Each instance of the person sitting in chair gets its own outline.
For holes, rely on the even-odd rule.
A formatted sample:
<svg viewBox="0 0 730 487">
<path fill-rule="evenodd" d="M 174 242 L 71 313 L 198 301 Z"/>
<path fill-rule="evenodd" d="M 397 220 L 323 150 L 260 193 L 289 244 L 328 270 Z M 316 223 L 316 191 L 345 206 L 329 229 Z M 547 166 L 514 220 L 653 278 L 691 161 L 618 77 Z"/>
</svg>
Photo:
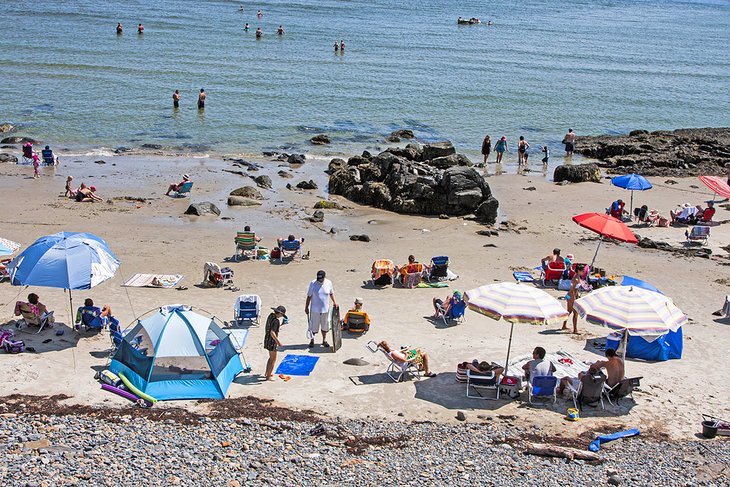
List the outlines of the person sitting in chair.
<svg viewBox="0 0 730 487">
<path fill-rule="evenodd" d="M 342 329 L 354 331 L 365 331 L 369 329 L 370 321 L 368 314 L 363 311 L 363 302 L 362 298 L 356 297 L 354 303 L 354 307 L 348 311 L 342 321 Z M 358 328 L 351 329 L 350 326 L 351 323 Z M 357 324 L 354 324 L 356 320 Z"/>
<path fill-rule="evenodd" d="M 24 302 L 20 301 L 16 302 L 14 313 L 17 316 L 22 316 L 26 323 L 30 325 L 40 326 L 44 320 L 49 324 L 54 323 L 53 311 L 49 312 L 46 306 L 39 301 L 39 297 L 36 293 L 31 293 L 27 296 L 28 302 Z"/>
<path fill-rule="evenodd" d="M 554 248 L 551 255 L 545 257 L 541 260 L 542 270 L 546 270 L 549 264 L 561 261 L 564 259 L 560 256 L 561 250 L 558 248 Z"/>
<path fill-rule="evenodd" d="M 529 381 L 531 377 L 540 376 L 551 376 L 557 370 L 551 361 L 545 360 L 546 350 L 542 347 L 536 347 L 532 352 L 533 360 L 529 361 L 522 367 L 525 372 L 526 378 Z"/>
<path fill-rule="evenodd" d="M 84 306 L 78 308 L 76 316 L 75 325 L 76 329 L 79 330 L 83 324 L 87 329 L 92 328 L 100 329 L 104 327 L 102 320 L 101 321 L 102 310 L 94 305 L 92 298 L 86 298 L 84 302 Z"/>
<path fill-rule="evenodd" d="M 708 207 L 701 212 L 696 213 L 696 223 L 705 222 L 711 222 L 714 215 L 716 211 L 714 207 L 714 202 L 711 201 L 707 202 Z"/>
<path fill-rule="evenodd" d="M 250 226 L 249 225 L 245 225 L 247 226 L 244 226 L 244 232 L 247 233 L 253 233 Z M 261 238 L 257 236 L 255 236 L 255 240 L 256 242 L 260 242 L 261 240 Z"/>
<path fill-rule="evenodd" d="M 47 144 L 44 149 L 41 151 L 44 164 L 49 165 L 57 166 L 59 163 L 59 159 L 55 156 L 53 152 Z"/>
<path fill-rule="evenodd" d="M 467 369 L 468 369 L 474 374 L 486 375 L 492 373 L 493 373 L 497 384 L 499 383 L 499 378 L 504 372 L 504 368 L 496 364 L 485 361 L 477 362 L 479 361 L 475 360 L 470 363 L 465 363 Z"/>
<path fill-rule="evenodd" d="M 190 181 L 189 175 L 185 174 L 184 174 L 181 182 L 177 184 L 170 184 L 166 193 L 164 194 L 169 196 L 172 191 L 178 192 L 186 183 Z"/>
<path fill-rule="evenodd" d="M 427 270 L 427 266 L 419 263 L 416 259 L 414 255 L 408 255 L 408 263 L 400 267 L 396 266 L 396 272 L 398 276 L 400 283 L 405 285 L 405 280 L 408 274 L 411 273 L 417 272 L 417 270 L 420 266 L 421 272 Z"/>
<path fill-rule="evenodd" d="M 626 213 L 624 209 L 625 204 L 622 199 L 618 199 L 618 200 L 612 203 L 609 209 L 609 215 L 620 220 L 622 219 L 624 213 Z"/>
<path fill-rule="evenodd" d="M 700 207 L 693 206 L 689 203 L 686 203 L 677 209 L 679 210 L 673 211 L 669 211 L 672 223 L 687 224 L 693 224 L 696 218 L 697 213 L 702 211 Z"/>
<path fill-rule="evenodd" d="M 452 294 L 448 296 L 443 300 L 434 297 L 432 302 L 435 311 L 433 317 L 434 318 L 440 318 L 447 315 L 451 309 L 453 305 L 457 304 L 463 300 L 462 292 L 455 290 Z"/>
<path fill-rule="evenodd" d="M 597 373 L 602 369 L 606 369 L 606 383 L 609 387 L 613 387 L 624 379 L 625 370 L 623 360 L 617 355 L 615 350 L 610 348 L 605 350 L 606 361 L 599 361 L 591 364 L 588 373 Z M 577 386 L 576 379 L 567 377 L 561 379 L 558 394 L 562 394 L 566 386 L 572 382 L 575 388 Z M 578 376 L 578 381 L 587 373 L 582 371 Z"/>
<path fill-rule="evenodd" d="M 283 241 L 293 242 L 298 241 L 300 244 L 304 242 L 304 238 L 296 239 L 294 235 L 290 234 L 287 238 L 281 238 L 277 239 L 277 244 L 281 249 Z"/>
<path fill-rule="evenodd" d="M 404 348 L 396 351 L 392 350 L 385 341 L 381 341 L 377 346 L 384 351 L 396 362 L 402 364 L 411 361 L 417 366 L 418 370 L 423 371 L 426 377 L 434 377 L 437 375 L 429 370 L 429 356 L 419 348 L 411 349 Z"/>
</svg>

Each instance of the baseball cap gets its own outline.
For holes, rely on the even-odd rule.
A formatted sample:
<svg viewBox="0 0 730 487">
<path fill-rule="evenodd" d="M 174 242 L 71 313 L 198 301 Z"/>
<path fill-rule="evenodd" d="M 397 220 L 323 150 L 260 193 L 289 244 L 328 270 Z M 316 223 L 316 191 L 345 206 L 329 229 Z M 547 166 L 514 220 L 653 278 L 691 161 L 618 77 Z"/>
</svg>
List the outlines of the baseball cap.
<svg viewBox="0 0 730 487">
<path fill-rule="evenodd" d="M 280 305 L 279 306 L 270 308 L 274 311 L 285 315 L 286 315 L 286 309 L 284 306 Z"/>
<path fill-rule="evenodd" d="M 363 304 L 363 302 L 362 298 L 358 297 L 355 298 L 355 303 L 358 304 Z"/>
<path fill-rule="evenodd" d="M 325 277 L 326 275 L 325 271 L 323 270 L 319 270 L 317 273 L 317 279 L 321 279 Z"/>
</svg>

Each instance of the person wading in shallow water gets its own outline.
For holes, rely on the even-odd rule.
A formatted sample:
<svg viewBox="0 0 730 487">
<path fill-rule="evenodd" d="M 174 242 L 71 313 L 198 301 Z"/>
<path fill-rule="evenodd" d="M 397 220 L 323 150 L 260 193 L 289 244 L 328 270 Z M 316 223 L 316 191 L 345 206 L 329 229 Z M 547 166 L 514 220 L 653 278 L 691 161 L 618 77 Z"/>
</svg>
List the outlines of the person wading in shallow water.
<svg viewBox="0 0 730 487">
<path fill-rule="evenodd" d="M 491 150 L 491 137 L 488 135 L 486 135 L 483 140 L 481 151 L 481 152 L 483 156 L 483 162 L 485 166 L 488 162 L 488 158 L 490 154 Z"/>
<path fill-rule="evenodd" d="M 205 108 L 206 93 L 205 92 L 203 88 L 202 89 L 201 87 L 200 92 L 198 99 L 198 109 L 201 110 Z"/>
<path fill-rule="evenodd" d="M 568 133 L 567 133 L 562 141 L 565 146 L 566 155 L 571 156 L 573 155 L 574 148 L 575 144 L 576 136 L 572 129 L 568 129 Z"/>
<path fill-rule="evenodd" d="M 179 90 L 176 89 L 172 96 L 174 109 L 175 108 L 179 108 L 179 104 L 181 97 L 180 93 L 179 95 Z"/>
</svg>

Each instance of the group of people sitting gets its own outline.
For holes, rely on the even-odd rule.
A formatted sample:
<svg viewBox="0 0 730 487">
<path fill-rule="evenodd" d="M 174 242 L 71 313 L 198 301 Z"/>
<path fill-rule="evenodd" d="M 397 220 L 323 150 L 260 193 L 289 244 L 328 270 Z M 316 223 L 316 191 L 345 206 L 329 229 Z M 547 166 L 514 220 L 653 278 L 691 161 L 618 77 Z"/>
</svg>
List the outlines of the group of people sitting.
<svg viewBox="0 0 730 487">
<path fill-rule="evenodd" d="M 54 312 L 48 310 L 47 306 L 40 302 L 39 297 L 36 293 L 30 293 L 27 297 L 27 301 L 17 301 L 15 307 L 14 312 L 15 316 L 20 316 L 26 325 L 43 327 L 46 326 L 53 326 L 55 322 Z M 75 329 L 79 331 L 82 325 L 88 329 L 102 329 L 108 327 L 110 323 L 114 322 L 118 323 L 112 314 L 110 306 L 106 304 L 101 308 L 95 307 L 92 298 L 87 298 L 84 302 L 84 306 L 78 308 L 75 321 Z"/>
<path fill-rule="evenodd" d="M 40 152 L 43 165 L 57 166 L 59 163 L 59 158 L 54 153 L 50 146 L 46 145 Z M 22 148 L 24 159 L 32 160 L 36 163 L 40 163 L 40 158 L 38 157 L 38 153 L 33 150 L 33 142 L 26 142 Z"/>
<path fill-rule="evenodd" d="M 713 201 L 707 201 L 707 208 L 703 208 L 701 205 L 692 206 L 691 204 L 687 203 L 670 212 L 670 215 L 672 224 L 683 224 L 692 225 L 711 222 L 716 212 Z"/>
<path fill-rule="evenodd" d="M 73 176 L 68 176 L 66 181 L 65 192 L 64 196 L 74 199 L 77 202 L 100 202 L 104 200 L 96 194 L 96 186 L 88 186 L 82 182 L 78 189 L 74 190 L 72 187 Z"/>
</svg>

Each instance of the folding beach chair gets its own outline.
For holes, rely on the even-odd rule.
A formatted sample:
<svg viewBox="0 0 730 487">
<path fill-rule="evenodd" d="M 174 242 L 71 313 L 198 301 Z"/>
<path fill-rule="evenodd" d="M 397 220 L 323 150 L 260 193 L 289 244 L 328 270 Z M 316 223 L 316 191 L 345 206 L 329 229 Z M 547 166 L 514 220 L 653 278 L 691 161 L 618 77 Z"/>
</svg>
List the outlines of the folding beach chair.
<svg viewBox="0 0 730 487">
<path fill-rule="evenodd" d="M 605 409 L 603 399 L 603 395 L 606 377 L 601 371 L 590 371 L 582 376 L 576 387 L 572 382 L 569 385 L 575 407 L 582 410 L 584 404 L 595 407 L 601 406 L 601 409 Z"/>
<path fill-rule="evenodd" d="M 533 398 L 552 398 L 554 404 L 557 400 L 557 396 L 558 378 L 554 376 L 541 376 L 537 376 L 531 377 L 528 383 L 528 403 L 533 404 Z"/>
<path fill-rule="evenodd" d="M 82 326 L 87 330 L 100 330 L 104 328 L 104 325 L 101 319 L 101 309 L 95 306 L 84 306 L 79 308 L 78 308 L 76 316 L 76 329 L 79 330 Z"/>
<path fill-rule="evenodd" d="M 52 150 L 50 149 L 44 149 L 41 151 L 43 162 L 44 164 L 52 166 L 56 165 L 56 158 Z"/>
<path fill-rule="evenodd" d="M 186 181 L 178 190 L 174 191 L 172 196 L 177 197 L 185 197 L 186 195 L 190 195 L 192 187 L 193 187 L 193 182 L 191 181 Z"/>
<path fill-rule="evenodd" d="M 366 312 L 350 310 L 346 314 L 343 320 L 343 328 L 352 333 L 364 333 L 369 331 L 370 321 L 368 314 Z"/>
<path fill-rule="evenodd" d="M 391 355 L 380 347 L 373 341 L 369 341 L 365 347 L 373 353 L 375 353 L 379 350 L 385 355 L 389 362 L 386 373 L 394 382 L 400 382 L 405 378 L 412 377 L 419 381 L 421 377 L 421 372 L 415 362 L 415 357 L 412 359 L 405 362 L 396 361 Z"/>
<path fill-rule="evenodd" d="M 565 268 L 565 264 L 563 260 L 561 260 L 554 262 L 550 262 L 547 267 L 543 272 L 542 277 L 542 282 L 543 286 L 547 286 L 551 282 L 557 282 L 562 279 Z"/>
<path fill-rule="evenodd" d="M 701 226 L 697 225 L 692 227 L 691 231 L 685 233 L 687 239 L 687 243 L 691 243 L 699 241 L 701 245 L 707 245 L 709 240 L 710 232 L 710 226 Z"/>
<path fill-rule="evenodd" d="M 113 356 L 122 343 L 126 335 L 121 328 L 118 320 L 114 317 L 110 317 L 109 324 L 109 330 L 112 347 L 111 348 L 110 356 Z M 143 335 L 136 335 L 133 339 L 128 341 L 134 349 L 139 350 L 143 355 L 147 355 L 147 349 L 139 349 L 143 339 Z"/>
<path fill-rule="evenodd" d="M 480 374 L 467 369 L 466 374 L 467 380 L 466 397 L 471 398 L 498 400 L 500 395 L 500 389 L 494 372 L 488 372 Z M 491 390 L 495 391 L 495 397 L 491 397 L 485 396 L 480 393 L 480 389 Z M 470 393 L 470 389 L 473 389 L 475 395 Z"/>
<path fill-rule="evenodd" d="M 371 270 L 371 278 L 373 286 L 385 286 L 393 284 L 393 275 L 395 271 L 395 266 L 392 260 L 381 259 L 373 262 Z"/>
<path fill-rule="evenodd" d="M 46 326 L 52 326 L 54 319 L 54 312 L 52 311 L 39 315 L 34 311 L 34 307 L 29 303 L 17 300 L 14 312 L 15 316 L 22 316 L 22 319 L 20 323 L 16 324 L 16 328 L 20 328 L 24 324 L 28 326 L 39 326 L 39 330 L 35 333 L 40 334 Z"/>
<path fill-rule="evenodd" d="M 289 257 L 294 260 L 298 254 L 301 261 L 301 241 L 297 239 L 293 240 L 287 240 L 289 239 L 281 241 L 279 262 L 283 262 L 283 259 Z"/>
<path fill-rule="evenodd" d="M 404 269 L 401 269 L 401 275 L 399 279 L 403 287 L 409 288 L 415 288 L 421 281 L 423 277 L 424 268 L 423 264 L 419 263 L 415 263 L 411 264 L 407 264 Z"/>
<path fill-rule="evenodd" d="M 251 256 L 251 260 L 256 260 L 258 249 L 258 243 L 254 232 L 238 232 L 234 240 L 236 244 L 236 248 L 234 258 L 238 262 L 239 256 L 246 256 L 248 252 Z"/>
<path fill-rule="evenodd" d="M 203 284 L 215 287 L 222 287 L 227 284 L 233 284 L 233 279 L 234 271 L 228 267 L 222 268 L 217 264 L 212 262 L 206 262 L 204 265 L 204 275 Z"/>
<path fill-rule="evenodd" d="M 234 306 L 234 316 L 233 321 L 236 326 L 243 326 L 246 321 L 251 325 L 258 325 L 259 323 L 261 307 L 261 298 L 257 295 L 239 295 Z"/>
<path fill-rule="evenodd" d="M 624 378 L 611 388 L 606 384 L 604 385 L 603 394 L 615 411 L 618 409 L 620 399 L 630 396 L 633 401 L 633 389 L 640 386 L 640 380 L 644 377 L 635 377 L 633 378 Z"/>
<path fill-rule="evenodd" d="M 452 304 L 448 311 L 446 312 L 443 304 L 438 306 L 438 309 L 441 315 L 444 325 L 448 325 L 448 321 L 455 321 L 457 324 L 465 321 L 465 317 L 466 303 L 462 298 L 460 300 Z"/>
<path fill-rule="evenodd" d="M 431 259 L 430 272 L 428 278 L 429 281 L 444 280 L 447 278 L 448 270 L 449 260 L 448 256 L 436 256 Z"/>
</svg>

